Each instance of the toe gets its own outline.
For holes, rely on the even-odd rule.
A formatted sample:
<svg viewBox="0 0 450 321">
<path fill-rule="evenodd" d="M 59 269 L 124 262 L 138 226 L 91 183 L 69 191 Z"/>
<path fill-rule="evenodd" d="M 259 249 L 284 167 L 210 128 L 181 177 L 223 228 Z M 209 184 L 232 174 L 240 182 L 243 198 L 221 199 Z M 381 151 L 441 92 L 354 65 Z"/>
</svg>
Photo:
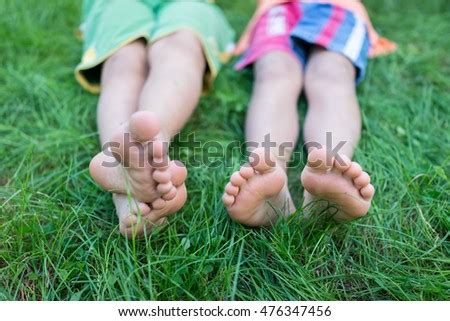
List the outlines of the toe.
<svg viewBox="0 0 450 321">
<path fill-rule="evenodd" d="M 170 182 L 171 178 L 171 171 L 167 170 L 155 170 L 152 176 L 154 180 L 158 183 L 166 183 Z"/>
<path fill-rule="evenodd" d="M 238 187 L 241 187 L 244 183 L 245 185 L 246 180 L 245 178 L 241 176 L 240 172 L 234 172 L 230 178 L 230 182 L 234 185 Z"/>
<path fill-rule="evenodd" d="M 162 218 L 168 215 L 176 212 L 182 208 L 186 201 L 187 197 L 187 193 L 186 189 L 184 185 L 176 188 L 175 197 L 171 200 L 167 201 L 162 198 L 155 200 L 151 205 L 152 209 L 147 217 L 147 221 L 152 222 L 158 222 Z"/>
<path fill-rule="evenodd" d="M 255 171 L 254 171 L 253 167 L 252 167 L 248 164 L 246 164 L 241 167 L 239 171 L 240 174 L 243 178 L 248 180 L 249 179 L 255 175 Z"/>
<path fill-rule="evenodd" d="M 308 157 L 307 166 L 314 170 L 323 171 L 330 169 L 333 165 L 334 159 L 333 157 L 328 157 L 326 150 L 323 146 L 322 148 L 318 149 L 314 149 L 309 152 Z"/>
<path fill-rule="evenodd" d="M 163 195 L 162 198 L 167 201 L 169 201 L 175 198 L 177 194 L 177 190 L 173 185 L 171 189 L 171 190 Z"/>
<path fill-rule="evenodd" d="M 228 207 L 232 205 L 233 205 L 234 201 L 235 201 L 235 197 L 226 193 L 222 196 L 222 200 L 225 206 Z"/>
<path fill-rule="evenodd" d="M 351 160 L 345 155 L 340 155 L 340 154 L 335 158 L 334 163 L 335 168 L 339 170 L 340 172 L 344 172 L 349 169 L 352 164 Z"/>
<path fill-rule="evenodd" d="M 159 121 L 153 113 L 145 111 L 139 111 L 135 113 L 130 117 L 129 128 L 131 135 L 134 140 L 142 142 L 146 142 L 152 140 L 156 136 L 160 129 Z"/>
<path fill-rule="evenodd" d="M 370 183 L 370 177 L 367 172 L 362 172 L 359 176 L 355 177 L 353 181 L 354 181 L 355 186 L 359 189 L 360 189 L 366 186 Z"/>
<path fill-rule="evenodd" d="M 130 228 L 138 223 L 138 217 L 136 215 L 133 214 L 129 215 L 121 220 L 121 224 L 126 228 Z"/>
<path fill-rule="evenodd" d="M 134 237 L 139 237 L 143 235 L 145 226 L 144 222 L 140 222 L 132 226 L 128 227 L 122 224 L 120 224 L 119 229 L 121 234 L 125 237 L 130 239 Z"/>
<path fill-rule="evenodd" d="M 250 156 L 249 157 L 249 161 L 252 167 L 257 171 L 261 173 L 263 173 L 271 170 L 275 168 L 276 163 L 275 156 L 271 153 L 269 149 L 263 148 L 258 148 L 253 151 L 252 151 Z"/>
<path fill-rule="evenodd" d="M 152 202 L 152 208 L 156 210 L 158 210 L 162 209 L 166 206 L 167 202 L 164 199 L 160 198 Z"/>
<path fill-rule="evenodd" d="M 127 226 L 134 224 L 133 220 L 139 216 L 144 216 L 148 214 L 150 210 L 147 204 L 138 201 L 132 198 L 129 198 L 128 195 L 122 194 L 113 194 L 113 200 L 116 207 L 116 211 L 120 222 L 126 222 Z"/>
<path fill-rule="evenodd" d="M 157 190 L 160 194 L 164 194 L 170 192 L 173 187 L 173 186 L 172 182 L 169 181 L 168 183 L 160 184 L 157 185 Z"/>
<path fill-rule="evenodd" d="M 105 158 L 106 158 L 103 152 L 101 152 L 99 153 L 91 159 L 89 166 L 89 171 L 92 178 L 96 181 L 98 180 L 97 177 L 98 176 L 102 177 L 101 176 L 101 171 L 102 173 L 104 167 L 102 166 L 102 162 L 103 164 Z"/>
<path fill-rule="evenodd" d="M 145 144 L 136 139 L 129 131 L 128 126 L 121 126 L 117 131 L 111 138 L 107 148 L 108 148 L 110 154 L 120 163 L 126 168 L 140 168 L 144 166 L 146 162 L 145 157 Z"/>
<path fill-rule="evenodd" d="M 110 140 L 107 147 L 108 149 L 111 153 L 117 160 L 118 161 L 122 163 L 123 161 L 124 150 L 125 140 L 125 136 L 128 136 L 128 140 L 130 135 L 131 134 L 124 132 L 123 128 L 121 126 L 121 128 L 117 130 L 115 134 L 108 140 Z"/>
<path fill-rule="evenodd" d="M 373 185 L 372 184 L 368 184 L 368 185 L 360 189 L 360 193 L 362 196 L 366 201 L 370 201 L 373 197 L 375 193 L 375 189 Z"/>
<path fill-rule="evenodd" d="M 143 231 L 144 227 L 143 220 L 145 216 L 149 214 L 150 210 L 149 206 L 144 203 L 138 203 L 134 200 L 129 200 L 127 195 L 120 194 L 114 194 L 113 197 L 116 207 L 117 212 L 119 219 L 119 229 L 122 235 L 129 238 L 130 237 L 141 235 Z"/>
<path fill-rule="evenodd" d="M 187 177 L 187 170 L 183 163 L 179 161 L 171 161 L 170 166 L 170 170 L 172 173 L 172 181 L 173 185 L 177 187 L 183 184 L 185 181 Z"/>
<path fill-rule="evenodd" d="M 347 169 L 344 173 L 348 178 L 353 179 L 361 175 L 362 174 L 362 170 L 361 166 L 357 163 L 356 162 L 352 162 L 352 163 L 348 170 Z"/>
<path fill-rule="evenodd" d="M 239 191 L 239 187 L 238 187 L 234 185 L 230 182 L 226 185 L 225 190 L 225 192 L 233 196 L 235 196 L 237 195 Z"/>
<path fill-rule="evenodd" d="M 168 148 L 168 144 L 169 143 L 158 140 L 154 140 L 156 141 L 153 141 L 148 144 L 149 148 L 148 147 L 149 159 L 150 165 L 153 167 L 161 170 L 166 169 L 169 167 L 169 160 L 167 152 Z"/>
<path fill-rule="evenodd" d="M 89 171 L 91 176 L 96 183 L 106 190 L 123 194 L 127 192 L 125 188 L 126 184 L 123 175 L 122 171 L 122 167 L 113 161 L 108 156 L 101 152 L 94 157 L 91 161 L 89 165 Z"/>
</svg>

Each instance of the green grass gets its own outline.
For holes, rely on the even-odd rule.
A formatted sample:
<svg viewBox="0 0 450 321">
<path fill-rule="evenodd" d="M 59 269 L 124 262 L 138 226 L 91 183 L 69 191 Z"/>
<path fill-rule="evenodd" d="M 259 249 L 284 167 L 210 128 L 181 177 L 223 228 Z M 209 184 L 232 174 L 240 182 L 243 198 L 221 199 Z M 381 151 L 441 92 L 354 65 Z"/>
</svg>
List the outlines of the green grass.
<svg viewBox="0 0 450 321">
<path fill-rule="evenodd" d="M 347 300 L 444 300 L 449 298 L 449 268 L 450 132 L 449 128 L 450 102 L 450 37 L 450 3 L 445 0 L 399 0 L 367 1 L 375 23 L 381 32 L 399 43 L 400 49 L 397 54 L 372 61 L 367 78 L 358 90 L 364 121 L 363 137 L 355 157 L 372 175 L 377 192 L 372 209 L 366 217 L 352 223 L 340 225 L 304 219 L 301 212 L 269 229 L 248 229 L 232 222 L 220 202 L 221 191 L 230 173 L 239 166 L 240 160 L 234 159 L 231 165 L 213 169 L 206 166 L 189 167 L 189 200 L 182 211 L 170 218 L 170 224 L 140 242 L 127 241 L 117 233 L 117 220 L 109 195 L 98 188 L 89 176 L 87 168 L 90 158 L 99 150 L 95 122 L 96 97 L 82 91 L 73 78 L 73 69 L 80 56 L 80 44 L 74 36 L 81 10 L 77 1 L 0 0 L 0 166 L 0 300 L 38 300 L 186 299 Z M 243 141 L 243 122 L 251 88 L 251 72 L 237 74 L 228 65 L 217 80 L 214 92 L 203 99 L 183 135 L 194 132 L 200 141 L 218 141 L 223 144 L 235 140 Z M 226 13 L 238 31 L 242 30 L 251 12 L 248 2 L 221 0 Z M 301 201 L 301 187 L 298 181 L 299 168 L 290 172 L 292 190 L 297 202 Z M 306 107 L 303 101 L 298 105 L 303 114 Z M 187 162 L 191 151 L 180 159 Z"/>
</svg>

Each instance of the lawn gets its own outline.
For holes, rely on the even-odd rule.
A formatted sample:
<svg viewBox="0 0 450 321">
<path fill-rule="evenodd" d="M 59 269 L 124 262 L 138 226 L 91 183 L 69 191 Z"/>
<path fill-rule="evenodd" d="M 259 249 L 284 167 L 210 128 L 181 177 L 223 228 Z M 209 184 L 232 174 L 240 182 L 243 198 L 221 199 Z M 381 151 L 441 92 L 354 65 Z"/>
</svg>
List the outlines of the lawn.
<svg viewBox="0 0 450 321">
<path fill-rule="evenodd" d="M 446 0 L 370 0 L 367 5 L 380 32 L 399 43 L 400 49 L 396 54 L 371 61 L 366 81 L 357 89 L 363 113 L 363 136 L 355 157 L 371 173 L 377 192 L 372 209 L 365 218 L 346 224 L 336 224 L 315 219 L 305 219 L 300 210 L 288 220 L 279 221 L 272 229 L 248 229 L 231 221 L 220 201 L 223 186 L 230 174 L 244 159 L 244 154 L 228 159 L 219 166 L 188 166 L 189 201 L 180 212 L 170 218 L 168 226 L 156 230 L 143 241 L 127 241 L 118 233 L 118 223 L 110 197 L 92 182 L 87 169 L 90 158 L 99 150 L 95 121 L 97 97 L 83 91 L 74 80 L 73 69 L 79 60 L 81 47 L 74 35 L 80 16 L 79 1 L 0 0 L 0 213 L 0 300 L 230 300 L 444 300 L 449 298 L 450 282 L 449 238 L 450 168 L 450 36 L 450 3 Z M 243 124 L 252 84 L 252 72 L 235 73 L 228 65 L 217 79 L 214 92 L 204 97 L 181 137 L 194 133 L 201 142 L 216 141 L 224 145 L 232 141 L 243 141 Z M 252 11 L 252 1 L 219 1 L 237 32 L 241 32 Z M 302 190 L 298 179 L 305 155 L 299 157 L 289 174 L 296 203 L 301 203 Z M 180 155 L 185 163 L 202 152 L 188 149 Z M 303 116 L 306 108 L 303 98 L 298 106 Z"/>
</svg>

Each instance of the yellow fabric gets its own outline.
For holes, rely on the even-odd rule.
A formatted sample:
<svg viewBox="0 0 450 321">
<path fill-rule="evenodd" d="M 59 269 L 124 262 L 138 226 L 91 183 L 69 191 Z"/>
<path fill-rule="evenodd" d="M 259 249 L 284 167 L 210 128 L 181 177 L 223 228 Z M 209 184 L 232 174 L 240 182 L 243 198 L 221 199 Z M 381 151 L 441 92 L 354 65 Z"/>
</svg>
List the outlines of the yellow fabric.
<svg viewBox="0 0 450 321">
<path fill-rule="evenodd" d="M 276 5 L 289 2 L 316 3 L 324 3 L 337 5 L 358 15 L 364 19 L 369 34 L 369 38 L 371 43 L 371 47 L 369 51 L 369 57 L 373 57 L 388 54 L 393 52 L 397 49 L 397 45 L 393 42 L 385 38 L 379 36 L 372 24 L 367 11 L 361 1 L 357 0 L 258 0 L 258 7 L 237 45 L 234 54 L 239 55 L 245 52 L 249 45 L 251 36 L 253 29 L 261 16 L 270 8 Z"/>
<path fill-rule="evenodd" d="M 101 67 L 104 61 L 122 47 L 140 38 L 145 39 L 147 43 L 152 43 L 168 35 L 183 29 L 189 29 L 197 35 L 202 45 L 204 54 L 208 64 L 208 68 L 205 74 L 204 90 L 210 89 L 214 79 L 224 62 L 231 56 L 234 46 L 234 32 L 220 9 L 209 0 L 121 0 L 85 0 L 83 8 L 83 22 L 80 27 L 83 38 L 83 55 L 81 61 L 75 69 L 75 77 L 82 87 L 93 93 L 98 93 L 100 89 Z"/>
</svg>

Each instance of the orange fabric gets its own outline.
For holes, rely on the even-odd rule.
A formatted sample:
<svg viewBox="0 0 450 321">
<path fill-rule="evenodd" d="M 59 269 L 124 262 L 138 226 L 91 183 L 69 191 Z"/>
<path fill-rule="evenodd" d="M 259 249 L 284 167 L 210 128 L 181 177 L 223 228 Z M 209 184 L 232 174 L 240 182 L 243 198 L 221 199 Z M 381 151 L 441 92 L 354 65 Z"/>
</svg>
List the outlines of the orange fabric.
<svg viewBox="0 0 450 321">
<path fill-rule="evenodd" d="M 353 12 L 364 19 L 368 30 L 371 47 L 369 51 L 369 57 L 373 57 L 381 55 L 385 55 L 393 52 L 397 49 L 397 45 L 393 42 L 385 38 L 379 36 L 372 24 L 367 11 L 361 1 L 357 0 L 301 0 L 304 3 L 327 3 L 334 4 Z M 247 26 L 236 47 L 235 52 L 236 55 L 240 55 L 248 48 L 251 38 L 252 31 L 259 19 L 267 10 L 276 5 L 289 2 L 295 2 L 299 0 L 258 0 L 258 8 Z"/>
</svg>

